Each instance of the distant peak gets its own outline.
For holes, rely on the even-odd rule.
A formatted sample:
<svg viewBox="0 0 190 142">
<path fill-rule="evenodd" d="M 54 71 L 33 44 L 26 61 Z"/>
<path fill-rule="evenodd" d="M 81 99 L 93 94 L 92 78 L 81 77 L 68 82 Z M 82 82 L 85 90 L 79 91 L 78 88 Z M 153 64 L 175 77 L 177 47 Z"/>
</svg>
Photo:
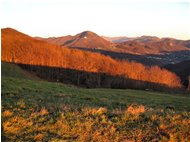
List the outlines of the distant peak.
<svg viewBox="0 0 190 142">
<path fill-rule="evenodd" d="M 96 34 L 94 32 L 90 31 L 84 31 L 81 33 L 86 34 Z"/>
<path fill-rule="evenodd" d="M 157 39 L 159 38 L 155 36 L 150 36 L 144 35 L 140 37 L 143 38 L 156 38 L 154 39 L 158 38 Z"/>
<path fill-rule="evenodd" d="M 78 34 L 81 38 L 85 37 L 94 36 L 99 36 L 97 34 L 91 31 L 85 31 L 83 32 L 82 32 Z"/>
</svg>

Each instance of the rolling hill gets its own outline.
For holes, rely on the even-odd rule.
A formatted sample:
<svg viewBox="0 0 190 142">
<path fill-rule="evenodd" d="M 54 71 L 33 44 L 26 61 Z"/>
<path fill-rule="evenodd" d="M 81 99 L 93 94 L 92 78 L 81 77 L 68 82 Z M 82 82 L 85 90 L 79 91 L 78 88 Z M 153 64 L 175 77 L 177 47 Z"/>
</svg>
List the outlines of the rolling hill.
<svg viewBox="0 0 190 142">
<path fill-rule="evenodd" d="M 123 37 L 101 37 L 94 33 L 89 31 L 87 31 L 78 34 L 74 36 L 69 35 L 69 36 L 58 37 L 44 38 L 36 38 L 38 39 L 46 41 L 53 44 L 60 45 L 60 46 L 65 45 L 71 48 L 73 48 L 83 50 L 100 53 L 104 55 L 107 55 L 115 59 L 124 60 L 134 61 L 142 63 L 142 64 L 151 66 L 152 65 L 164 66 L 168 64 L 175 64 L 185 60 L 190 60 L 190 51 L 188 47 L 189 45 L 189 41 L 178 40 L 170 38 L 163 38 L 161 39 L 157 37 L 149 36 L 144 36 L 135 38 Z M 105 41 L 104 39 L 108 40 L 109 42 Z"/>
<path fill-rule="evenodd" d="M 130 51 L 131 51 L 131 53 L 148 54 L 162 54 L 179 51 L 189 51 L 190 49 L 183 44 L 178 41 L 179 40 L 168 38 L 164 38 L 160 39 L 156 37 L 143 36 L 143 37 L 138 38 L 129 40 L 121 43 L 116 44 L 116 47 L 123 50 Z M 184 43 L 186 42 L 184 41 L 183 41 Z"/>
<path fill-rule="evenodd" d="M 85 31 L 83 32 L 78 34 L 74 36 L 69 35 L 67 36 L 57 37 L 43 38 L 35 37 L 38 39 L 44 40 L 50 43 L 52 43 L 58 45 L 64 45 L 70 47 L 81 47 L 88 48 L 93 49 L 91 48 L 104 49 L 109 49 L 111 47 L 112 43 L 108 41 L 97 35 L 97 34 L 90 31 Z"/>
<path fill-rule="evenodd" d="M 68 36 L 56 37 L 43 38 L 41 37 L 35 37 L 35 39 L 42 40 L 46 41 L 53 44 L 61 46 L 62 44 L 63 46 L 65 42 L 73 39 L 73 36 L 69 35 Z"/>
<path fill-rule="evenodd" d="M 64 45 L 70 47 L 81 48 L 94 49 L 98 49 L 115 52 L 122 53 L 126 53 L 138 55 L 148 55 L 152 54 L 156 55 L 174 52 L 181 51 L 190 51 L 189 46 L 189 41 L 185 41 L 169 38 L 163 38 L 161 39 L 157 37 L 148 36 L 144 36 L 135 38 L 121 37 L 111 37 L 113 38 L 106 37 L 102 37 L 98 35 L 95 33 L 89 31 L 85 31 L 74 36 L 69 36 L 46 38 L 37 38 L 43 40 L 44 40 L 50 43 L 52 43 L 58 45 Z"/>
<path fill-rule="evenodd" d="M 73 49 L 68 48 L 63 46 L 58 46 L 51 44 L 47 43 L 47 42 L 35 39 L 29 36 L 10 28 L 5 28 L 7 29 L 2 29 L 2 53 L 1 60 L 7 62 L 13 62 L 13 63 L 30 65 L 39 66 L 44 66 L 56 68 L 63 68 L 75 70 L 84 72 L 97 73 L 105 74 L 113 76 L 120 76 L 118 83 L 119 84 L 124 80 L 121 78 L 129 79 L 146 82 L 157 84 L 157 86 L 162 85 L 173 88 L 180 88 L 181 86 L 180 80 L 175 74 L 164 69 L 162 69 L 156 66 L 147 67 L 139 63 L 134 62 L 122 61 L 115 60 L 110 57 L 102 55 L 98 53 L 94 53 Z M 146 83 L 139 85 L 139 88 L 143 86 L 146 87 Z M 87 33 L 84 33 L 84 35 L 80 35 L 85 37 Z M 78 76 L 79 80 L 81 78 Z M 151 87 L 151 85 L 148 86 Z"/>
<path fill-rule="evenodd" d="M 119 43 L 123 42 L 134 39 L 129 37 L 123 36 L 113 37 L 103 36 L 101 37 L 111 42 L 115 43 Z"/>
<path fill-rule="evenodd" d="M 111 42 L 117 43 L 121 43 L 129 41 L 141 42 L 145 43 L 149 43 L 164 42 L 168 41 L 170 42 L 169 44 L 177 45 L 181 46 L 190 47 L 190 40 L 182 40 L 171 38 L 159 38 L 155 36 L 149 36 L 133 37 L 127 37 L 123 36 L 119 37 L 111 37 L 101 36 L 105 39 Z"/>
</svg>

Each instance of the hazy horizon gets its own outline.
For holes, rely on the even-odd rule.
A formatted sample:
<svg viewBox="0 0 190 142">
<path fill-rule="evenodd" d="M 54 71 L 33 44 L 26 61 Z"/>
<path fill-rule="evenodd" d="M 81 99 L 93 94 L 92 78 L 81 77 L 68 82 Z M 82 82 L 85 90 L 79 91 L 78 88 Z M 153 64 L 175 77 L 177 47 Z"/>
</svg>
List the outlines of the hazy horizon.
<svg viewBox="0 0 190 142">
<path fill-rule="evenodd" d="M 9 27 L 25 33 L 31 36 L 46 37 L 56 37 L 68 35 L 74 35 L 84 31 L 91 31 L 96 33 L 101 36 L 113 37 L 124 36 L 129 37 L 152 36 L 156 36 L 160 38 L 166 37 L 180 39 L 185 40 L 190 39 L 190 31 L 189 27 L 190 23 L 190 11 L 189 7 L 190 5 L 188 1 L 163 1 L 157 0 L 153 2 L 143 0 L 138 2 L 136 1 L 108 0 L 40 0 L 30 0 L 26 1 L 22 0 L 2 0 L 1 7 L 1 28 Z"/>
</svg>

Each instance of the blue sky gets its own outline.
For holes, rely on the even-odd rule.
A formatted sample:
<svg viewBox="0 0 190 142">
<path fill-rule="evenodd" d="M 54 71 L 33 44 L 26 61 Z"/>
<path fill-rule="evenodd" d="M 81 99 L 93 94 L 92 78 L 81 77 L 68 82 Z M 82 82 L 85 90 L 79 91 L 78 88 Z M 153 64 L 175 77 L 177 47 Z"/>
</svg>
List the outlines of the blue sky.
<svg viewBox="0 0 190 142">
<path fill-rule="evenodd" d="M 1 0 L 1 27 L 11 27 L 28 34 L 32 36 L 40 36 L 44 37 L 57 36 L 61 36 L 70 34 L 73 35 L 83 31 L 88 30 L 95 32 L 100 35 L 113 36 L 124 36 L 133 37 L 145 35 L 155 36 L 162 37 L 172 37 L 180 39 L 190 39 L 190 2 L 182 0 L 177 1 L 167 0 L 123 0 Z"/>
</svg>

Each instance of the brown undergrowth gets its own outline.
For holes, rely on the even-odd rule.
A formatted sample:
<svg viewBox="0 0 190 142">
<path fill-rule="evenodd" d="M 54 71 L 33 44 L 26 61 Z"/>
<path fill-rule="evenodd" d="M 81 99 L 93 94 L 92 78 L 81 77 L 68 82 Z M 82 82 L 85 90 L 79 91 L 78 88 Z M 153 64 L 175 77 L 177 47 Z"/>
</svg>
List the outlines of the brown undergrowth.
<svg viewBox="0 0 190 142">
<path fill-rule="evenodd" d="M 190 113 L 188 112 L 178 113 L 174 111 L 170 110 L 155 110 L 150 108 L 146 108 L 142 105 L 129 105 L 125 110 L 121 110 L 119 114 L 117 110 L 111 111 L 104 107 L 96 108 L 80 108 L 76 109 L 69 106 L 65 109 L 65 108 L 52 112 L 48 111 L 48 109 L 44 107 L 38 111 L 31 109 L 30 112 L 25 113 L 21 112 L 24 110 L 15 111 L 11 110 L 3 110 L 2 115 L 4 135 L 8 141 L 97 141 L 108 142 L 112 141 L 116 142 L 133 141 L 189 141 L 190 139 Z"/>
</svg>

